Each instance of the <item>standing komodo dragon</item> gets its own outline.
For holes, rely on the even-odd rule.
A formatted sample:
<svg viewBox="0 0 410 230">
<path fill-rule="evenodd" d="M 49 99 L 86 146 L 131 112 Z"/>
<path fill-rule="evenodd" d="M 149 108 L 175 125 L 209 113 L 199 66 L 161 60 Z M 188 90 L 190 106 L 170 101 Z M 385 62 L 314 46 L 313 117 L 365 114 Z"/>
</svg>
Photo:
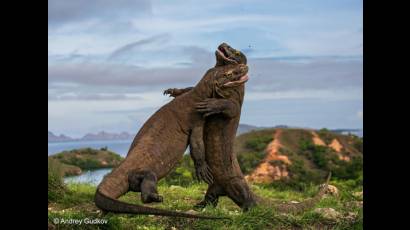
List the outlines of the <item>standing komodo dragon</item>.
<svg viewBox="0 0 410 230">
<path fill-rule="evenodd" d="M 257 196 L 252 192 L 247 183 L 240 168 L 236 155 L 233 150 L 233 146 L 240 118 L 241 108 L 244 96 L 244 84 L 224 90 L 225 95 L 231 95 L 225 98 L 222 93 L 216 98 L 205 99 L 204 101 L 197 103 L 197 110 L 203 114 L 206 119 L 203 138 L 204 138 L 206 160 L 211 170 L 213 176 L 214 182 L 210 184 L 206 193 L 204 200 L 196 205 L 197 208 L 202 208 L 209 204 L 216 206 L 218 202 L 218 197 L 226 195 L 245 211 L 258 204 L 273 204 L 270 202 Z M 218 58 L 217 67 L 228 63 L 220 60 L 230 60 L 240 64 L 247 64 L 246 56 L 231 47 L 224 42 L 218 47 L 217 54 Z M 279 211 L 285 212 L 289 211 L 296 212 L 302 211 L 312 206 L 320 199 L 327 189 L 327 185 L 330 178 L 330 173 L 325 185 L 314 198 L 306 200 L 300 203 L 295 204 L 275 205 Z M 179 95 L 184 96 L 184 92 L 189 92 L 190 87 L 185 89 L 174 89 L 174 93 L 170 96 L 178 97 Z"/>
<path fill-rule="evenodd" d="M 162 197 L 158 194 L 156 186 L 157 180 L 162 178 L 170 172 L 181 159 L 189 143 L 191 150 L 191 155 L 194 160 L 197 173 L 197 176 L 208 182 L 213 182 L 205 161 L 203 141 L 202 137 L 204 118 L 195 109 L 195 103 L 222 93 L 221 86 L 236 85 L 237 81 L 242 81 L 246 76 L 248 69 L 246 65 L 217 66 L 209 70 L 195 87 L 187 93 L 173 100 L 159 109 L 155 114 L 150 117 L 137 134 L 126 157 L 119 166 L 106 176 L 97 188 L 95 199 L 96 206 L 105 211 L 120 213 L 148 214 L 194 218 L 221 219 L 216 217 L 207 217 L 164 210 L 121 202 L 116 199 L 129 191 L 141 192 L 142 203 L 162 202 Z"/>
</svg>

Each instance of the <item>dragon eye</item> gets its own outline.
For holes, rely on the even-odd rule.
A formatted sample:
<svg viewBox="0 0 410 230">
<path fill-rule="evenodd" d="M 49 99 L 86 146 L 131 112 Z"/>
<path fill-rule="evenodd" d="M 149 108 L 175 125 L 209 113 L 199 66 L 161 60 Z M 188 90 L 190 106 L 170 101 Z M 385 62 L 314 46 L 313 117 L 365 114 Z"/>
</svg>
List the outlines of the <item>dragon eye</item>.
<svg viewBox="0 0 410 230">
<path fill-rule="evenodd" d="M 240 51 L 237 51 L 236 49 L 235 53 L 236 55 L 240 55 Z"/>
</svg>

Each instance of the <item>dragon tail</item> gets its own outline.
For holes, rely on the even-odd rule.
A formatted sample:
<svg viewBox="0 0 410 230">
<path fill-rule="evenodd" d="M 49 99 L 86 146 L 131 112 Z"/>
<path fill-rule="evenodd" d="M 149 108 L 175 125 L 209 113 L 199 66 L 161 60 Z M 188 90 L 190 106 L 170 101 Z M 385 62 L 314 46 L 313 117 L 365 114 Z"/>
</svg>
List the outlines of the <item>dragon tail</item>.
<svg viewBox="0 0 410 230">
<path fill-rule="evenodd" d="M 217 217 L 203 216 L 191 214 L 172 211 L 165 210 L 149 207 L 138 205 L 126 203 L 109 197 L 103 194 L 97 190 L 94 200 L 97 207 L 105 211 L 116 213 L 126 213 L 131 214 L 150 215 L 167 216 L 176 217 L 193 218 L 206 219 L 230 219 L 225 217 Z"/>
<path fill-rule="evenodd" d="M 300 213 L 306 210 L 311 208 L 320 201 L 325 193 L 326 193 L 331 176 L 331 172 L 328 173 L 327 179 L 324 185 L 320 189 L 318 193 L 312 198 L 303 201 L 299 203 L 291 204 L 283 204 L 279 205 L 276 207 L 279 212 L 288 213 Z"/>
</svg>

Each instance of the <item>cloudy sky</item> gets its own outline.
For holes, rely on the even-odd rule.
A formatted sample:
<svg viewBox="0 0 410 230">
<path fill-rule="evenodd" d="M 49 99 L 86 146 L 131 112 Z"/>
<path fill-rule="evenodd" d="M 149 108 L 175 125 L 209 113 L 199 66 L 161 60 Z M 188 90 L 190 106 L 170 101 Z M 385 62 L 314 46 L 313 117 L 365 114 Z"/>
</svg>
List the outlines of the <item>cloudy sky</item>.
<svg viewBox="0 0 410 230">
<path fill-rule="evenodd" d="M 171 99 L 161 94 L 164 89 L 174 87 L 186 87 L 194 85 L 215 62 L 214 50 L 220 43 L 225 42 L 247 54 L 250 71 L 241 118 L 241 123 L 263 126 L 285 125 L 318 128 L 363 128 L 363 39 L 362 0 L 263 1 L 227 0 L 196 1 L 178 0 L 87 0 L 48 0 L 48 130 L 58 134 L 62 133 L 77 137 L 89 132 L 104 130 L 116 132 L 121 131 L 136 132 L 150 115 Z"/>
</svg>

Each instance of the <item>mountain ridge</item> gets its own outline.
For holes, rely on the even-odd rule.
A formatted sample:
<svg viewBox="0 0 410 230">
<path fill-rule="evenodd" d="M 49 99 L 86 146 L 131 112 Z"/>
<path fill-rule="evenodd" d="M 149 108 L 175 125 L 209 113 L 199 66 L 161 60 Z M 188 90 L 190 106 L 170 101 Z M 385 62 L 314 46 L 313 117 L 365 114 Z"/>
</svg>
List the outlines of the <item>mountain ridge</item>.
<svg viewBox="0 0 410 230">
<path fill-rule="evenodd" d="M 79 138 L 75 138 L 68 136 L 64 134 L 57 135 L 50 131 L 48 131 L 48 142 L 59 142 L 82 141 L 95 141 L 99 140 L 103 141 L 114 140 L 127 140 L 135 138 L 135 134 L 124 131 L 119 133 L 103 131 L 100 131 L 96 133 L 88 133 L 83 136 Z M 237 132 L 237 136 L 252 131 L 267 129 L 278 128 L 298 128 L 285 125 L 278 125 L 270 127 L 268 126 L 258 126 L 246 124 L 239 124 Z M 345 128 L 343 129 L 330 129 L 329 131 L 342 134 L 346 134 L 351 133 L 361 137 L 363 136 L 363 129 L 351 129 Z M 316 130 L 315 128 L 311 130 Z"/>
</svg>

